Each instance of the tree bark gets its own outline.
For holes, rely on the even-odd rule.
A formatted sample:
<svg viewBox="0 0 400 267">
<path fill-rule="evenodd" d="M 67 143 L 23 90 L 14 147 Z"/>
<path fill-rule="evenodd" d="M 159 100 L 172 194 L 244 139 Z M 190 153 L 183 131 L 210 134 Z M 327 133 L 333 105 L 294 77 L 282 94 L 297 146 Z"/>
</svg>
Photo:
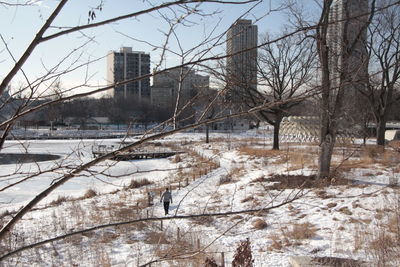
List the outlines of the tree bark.
<svg viewBox="0 0 400 267">
<path fill-rule="evenodd" d="M 334 146 L 334 141 L 332 135 L 329 134 L 324 136 L 324 139 L 320 146 L 318 164 L 319 164 L 318 175 L 319 178 L 325 178 L 329 177 L 330 173 L 331 160 Z"/>
<path fill-rule="evenodd" d="M 282 116 L 280 114 L 276 119 L 274 123 L 274 127 L 273 144 L 273 150 L 279 150 L 279 139 L 280 125 L 282 120 Z"/>
<path fill-rule="evenodd" d="M 209 143 L 209 124 L 206 124 L 206 143 Z"/>
<path fill-rule="evenodd" d="M 377 133 L 377 145 L 385 146 L 385 139 L 386 121 L 386 116 L 380 116 L 376 119 L 378 119 L 376 131 Z"/>
</svg>

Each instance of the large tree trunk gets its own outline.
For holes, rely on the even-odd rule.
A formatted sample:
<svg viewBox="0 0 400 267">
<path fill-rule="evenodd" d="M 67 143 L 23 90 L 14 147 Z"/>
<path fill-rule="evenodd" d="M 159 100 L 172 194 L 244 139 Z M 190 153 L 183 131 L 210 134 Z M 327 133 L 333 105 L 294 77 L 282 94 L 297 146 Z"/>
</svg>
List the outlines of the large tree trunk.
<svg viewBox="0 0 400 267">
<path fill-rule="evenodd" d="M 377 119 L 377 126 L 376 130 L 377 134 L 377 145 L 385 146 L 385 139 L 386 121 L 386 116 L 382 115 L 384 116 L 379 116 Z"/>
<path fill-rule="evenodd" d="M 332 135 L 333 130 L 332 128 L 330 115 L 330 75 L 328 65 L 328 49 L 326 45 L 326 39 L 321 39 L 319 48 L 320 54 L 322 82 L 321 114 L 320 137 L 320 145 L 318 163 L 318 178 L 325 178 L 329 176 L 330 170 L 331 160 L 335 139 Z"/>
<path fill-rule="evenodd" d="M 322 140 L 319 151 L 318 167 L 318 177 L 321 178 L 325 178 L 329 177 L 330 172 L 331 160 L 334 146 L 335 142 L 333 137 L 329 134 L 324 136 L 324 140 Z"/>
<path fill-rule="evenodd" d="M 273 144 L 273 150 L 279 150 L 279 139 L 280 125 L 283 117 L 279 116 L 278 115 L 274 123 L 274 127 Z"/>
<path fill-rule="evenodd" d="M 209 143 L 209 124 L 206 124 L 206 143 Z"/>
</svg>

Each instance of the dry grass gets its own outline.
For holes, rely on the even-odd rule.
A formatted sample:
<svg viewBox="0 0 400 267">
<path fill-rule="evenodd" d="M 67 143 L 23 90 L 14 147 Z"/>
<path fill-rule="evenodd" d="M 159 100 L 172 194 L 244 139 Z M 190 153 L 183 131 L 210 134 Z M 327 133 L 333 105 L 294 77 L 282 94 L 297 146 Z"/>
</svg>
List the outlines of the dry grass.
<svg viewBox="0 0 400 267">
<path fill-rule="evenodd" d="M 376 209 L 375 220 L 375 224 L 371 227 L 366 227 L 363 225 L 370 225 L 372 219 L 367 219 L 361 220 L 362 226 L 356 226 L 357 230 L 354 237 L 354 250 L 363 250 L 363 252 L 370 263 L 370 266 L 380 266 L 384 267 L 389 266 L 400 266 L 400 208 L 400 196 L 397 195 L 392 198 L 389 198 L 386 206 L 391 208 Z"/>
<path fill-rule="evenodd" d="M 208 226 L 211 225 L 214 221 L 214 217 L 210 216 L 202 216 L 204 217 L 200 217 L 192 218 L 191 221 L 195 224 Z"/>
<path fill-rule="evenodd" d="M 357 168 L 360 169 L 371 169 L 371 165 L 375 165 L 375 169 L 382 169 L 387 170 L 387 168 L 391 168 L 391 171 L 396 172 L 400 171 L 400 161 L 399 152 L 397 149 L 374 145 L 367 145 L 361 147 L 351 146 L 343 149 L 342 155 L 336 151 L 335 155 L 343 160 L 337 160 L 331 164 L 336 166 L 337 171 L 342 173 L 349 172 L 353 169 Z M 378 171 L 372 172 L 366 172 L 363 176 L 374 176 L 387 173 L 386 171 L 383 173 Z"/>
<path fill-rule="evenodd" d="M 202 253 L 192 253 L 197 249 L 192 243 L 181 240 L 180 241 L 174 240 L 175 241 L 165 244 L 155 251 L 156 255 L 161 258 L 168 258 L 172 260 L 162 262 L 165 263 L 161 266 L 173 266 L 177 267 L 196 266 L 203 266 L 206 259 L 206 255 Z M 185 259 L 178 259 L 180 255 L 190 254 L 189 253 L 193 255 L 189 257 L 185 257 Z"/>
<path fill-rule="evenodd" d="M 398 240 L 399 242 L 400 240 L 400 211 L 397 211 L 389 218 L 387 227 L 388 231 L 394 234 Z"/>
<path fill-rule="evenodd" d="M 107 252 L 103 251 L 101 251 L 98 257 L 99 257 L 99 263 L 98 261 L 99 266 L 104 267 L 111 267 L 112 265 L 111 260 Z"/>
<path fill-rule="evenodd" d="M 110 210 L 110 214 L 112 218 L 118 218 L 118 221 L 135 219 L 137 217 L 135 213 L 136 207 L 134 208 L 127 208 L 116 206 L 119 208 L 114 208 Z"/>
<path fill-rule="evenodd" d="M 400 251 L 399 242 L 394 236 L 387 233 L 383 231 L 379 231 L 373 235 L 373 239 L 369 242 L 369 246 L 366 248 L 375 266 L 399 266 L 400 262 Z"/>
<path fill-rule="evenodd" d="M 289 237 L 287 238 L 298 240 L 309 239 L 315 236 L 315 235 L 318 230 L 314 225 L 308 222 L 303 223 L 295 224 L 294 224 L 290 226 L 288 230 L 283 230 L 284 236 Z"/>
<path fill-rule="evenodd" d="M 313 175 L 309 176 L 301 175 L 274 175 L 267 181 L 273 182 L 277 182 L 272 185 L 267 187 L 274 190 L 294 189 L 303 188 L 321 188 L 328 187 L 332 185 L 347 185 L 352 182 L 348 180 L 343 178 L 332 178 L 320 179 Z"/>
<path fill-rule="evenodd" d="M 303 151 L 298 151 L 300 152 L 290 152 L 288 156 L 290 167 L 288 168 L 289 172 L 291 170 L 296 170 L 303 169 L 307 167 L 316 168 L 314 160 L 315 156 L 316 155 L 312 155 Z"/>
<path fill-rule="evenodd" d="M 244 172 L 244 168 L 242 167 L 235 167 L 230 170 L 229 173 L 224 176 L 221 176 L 219 181 L 219 185 L 221 185 L 231 183 L 238 179 L 243 173 Z"/>
<path fill-rule="evenodd" d="M 106 243 L 104 244 L 110 243 L 115 240 L 119 237 L 119 234 L 113 232 L 105 231 L 104 231 L 97 240 L 97 242 L 102 243 Z"/>
<path fill-rule="evenodd" d="M 350 159 L 340 163 L 340 171 L 348 171 L 354 168 L 363 168 L 367 169 L 371 168 L 371 164 L 379 164 L 385 167 L 389 167 L 396 168 L 400 162 L 400 158 L 398 153 L 396 150 L 386 149 L 382 146 L 372 145 L 368 145 L 361 148 L 357 159 Z M 365 176 L 370 176 L 377 175 L 377 173 L 366 173 Z"/>
<path fill-rule="evenodd" d="M 371 145 L 366 145 L 368 146 L 364 146 L 361 151 L 361 156 L 360 156 L 365 162 L 369 162 L 372 163 L 380 157 L 384 152 L 384 148 L 383 146 Z"/>
<path fill-rule="evenodd" d="M 263 176 L 262 176 L 260 177 L 259 177 L 251 181 L 251 183 L 261 183 L 269 181 Z"/>
<path fill-rule="evenodd" d="M 250 156 L 253 156 L 258 158 L 269 157 L 276 157 L 282 154 L 283 152 L 278 150 L 274 150 L 263 148 L 256 148 L 247 146 L 243 146 L 238 149 L 239 153 Z"/>
<path fill-rule="evenodd" d="M 189 184 L 189 182 L 193 181 L 201 176 L 206 175 L 210 172 L 220 167 L 219 162 L 205 157 L 199 154 L 195 151 L 187 151 L 187 157 L 183 160 L 182 158 L 181 161 L 186 163 L 186 169 L 181 169 L 176 173 L 175 177 L 174 182 L 178 183 L 182 186 Z"/>
<path fill-rule="evenodd" d="M 151 233 L 147 233 L 147 237 L 145 240 L 146 243 L 149 244 L 170 244 L 170 242 L 168 241 L 166 236 L 165 233 L 161 232 L 149 232 Z"/>
<path fill-rule="evenodd" d="M 65 196 L 58 196 L 58 198 L 54 200 L 49 203 L 50 206 L 57 206 L 64 202 L 69 201 L 69 198 Z"/>
</svg>

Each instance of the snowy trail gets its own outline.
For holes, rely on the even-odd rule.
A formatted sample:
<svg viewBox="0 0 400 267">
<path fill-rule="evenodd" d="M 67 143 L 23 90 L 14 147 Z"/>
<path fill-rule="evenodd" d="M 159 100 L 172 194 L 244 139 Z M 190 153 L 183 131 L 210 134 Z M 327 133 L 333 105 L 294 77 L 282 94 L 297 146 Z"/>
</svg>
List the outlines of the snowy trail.
<svg viewBox="0 0 400 267">
<path fill-rule="evenodd" d="M 217 201 L 213 198 L 228 190 L 221 187 L 220 182 L 220 178 L 227 175 L 236 164 L 232 159 L 237 157 L 236 152 L 228 152 L 219 157 L 220 167 L 192 182 L 186 187 L 182 188 L 173 192 L 173 203 L 170 207 L 170 216 L 180 215 L 201 214 L 212 213 L 209 208 L 214 209 L 217 202 L 229 209 L 227 211 L 220 208 L 216 212 L 231 211 L 235 208 L 240 209 L 238 205 L 233 202 L 237 202 L 237 196 L 233 195 L 232 196 L 226 195 L 224 199 Z M 201 243 L 201 249 L 207 247 L 206 251 L 220 260 L 219 257 L 222 251 L 225 255 L 225 263 L 228 267 L 231 262 L 237 243 L 249 236 L 255 238 L 252 231 L 241 230 L 244 224 L 251 220 L 252 216 L 244 214 L 242 223 L 236 224 L 235 222 L 218 225 L 212 224 L 199 227 L 194 226 L 192 220 L 172 220 L 165 222 L 165 233 L 175 239 L 178 227 L 182 235 L 190 239 L 193 235 L 199 238 Z M 255 266 L 279 266 L 286 267 L 290 266 L 286 253 L 281 253 L 273 255 L 267 252 L 255 257 Z M 164 213 L 162 203 L 158 202 L 152 209 L 153 214 L 157 217 L 163 217 Z M 204 156 L 216 158 L 214 154 L 202 153 L 205 151 L 198 151 Z"/>
</svg>

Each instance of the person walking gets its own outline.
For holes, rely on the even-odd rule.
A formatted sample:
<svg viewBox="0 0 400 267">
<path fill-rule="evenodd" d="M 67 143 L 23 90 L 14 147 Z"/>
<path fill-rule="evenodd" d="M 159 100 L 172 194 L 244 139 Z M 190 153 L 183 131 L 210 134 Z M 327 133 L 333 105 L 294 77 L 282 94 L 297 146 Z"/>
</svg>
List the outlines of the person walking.
<svg viewBox="0 0 400 267">
<path fill-rule="evenodd" d="M 160 204 L 163 200 L 164 209 L 165 211 L 165 215 L 168 215 L 170 202 L 172 203 L 172 195 L 168 188 L 167 187 L 165 191 L 162 195 L 160 200 Z"/>
</svg>

